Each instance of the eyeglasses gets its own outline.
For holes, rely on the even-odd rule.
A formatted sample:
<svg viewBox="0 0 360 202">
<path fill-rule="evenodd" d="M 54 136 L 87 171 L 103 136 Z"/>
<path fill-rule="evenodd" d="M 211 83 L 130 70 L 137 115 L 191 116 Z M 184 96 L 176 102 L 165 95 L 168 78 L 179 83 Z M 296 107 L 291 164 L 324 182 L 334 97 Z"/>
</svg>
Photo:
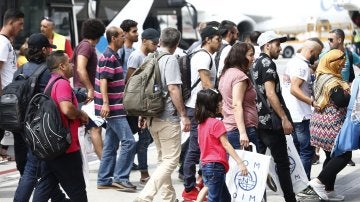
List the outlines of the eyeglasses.
<svg viewBox="0 0 360 202">
<path fill-rule="evenodd" d="M 328 41 L 331 43 L 333 43 L 334 39 L 332 38 L 328 38 Z"/>
<path fill-rule="evenodd" d="M 344 54 L 338 58 L 335 59 L 330 61 L 330 63 L 333 62 L 340 60 L 342 60 L 346 58 L 346 55 Z"/>
</svg>

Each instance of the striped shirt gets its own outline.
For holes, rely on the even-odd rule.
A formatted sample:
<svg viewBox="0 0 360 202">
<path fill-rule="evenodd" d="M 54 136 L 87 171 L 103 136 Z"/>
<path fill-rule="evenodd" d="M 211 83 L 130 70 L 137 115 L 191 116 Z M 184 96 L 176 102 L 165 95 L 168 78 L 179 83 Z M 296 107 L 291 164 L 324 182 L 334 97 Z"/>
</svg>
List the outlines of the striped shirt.
<svg viewBox="0 0 360 202">
<path fill-rule="evenodd" d="M 114 117 L 125 116 L 126 114 L 124 110 L 123 103 L 123 98 L 125 83 L 121 61 L 119 55 L 114 51 L 108 47 L 107 47 L 103 54 L 99 58 L 97 67 L 96 71 L 95 84 L 95 92 L 94 96 L 95 106 L 95 114 L 99 116 L 102 106 L 103 102 L 102 95 L 100 89 L 100 79 L 107 79 L 108 94 L 109 102 L 110 113 L 108 118 Z"/>
</svg>

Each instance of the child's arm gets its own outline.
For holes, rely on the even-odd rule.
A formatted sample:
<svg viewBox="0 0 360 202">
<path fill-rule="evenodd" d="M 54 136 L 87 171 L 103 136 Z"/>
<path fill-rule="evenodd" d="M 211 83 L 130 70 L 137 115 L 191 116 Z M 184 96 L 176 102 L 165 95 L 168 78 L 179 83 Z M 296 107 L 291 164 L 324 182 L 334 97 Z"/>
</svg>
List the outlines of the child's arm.
<svg viewBox="0 0 360 202">
<path fill-rule="evenodd" d="M 203 202 L 206 198 L 206 196 L 208 192 L 208 187 L 206 186 L 204 186 L 200 191 L 195 202 Z"/>
<path fill-rule="evenodd" d="M 247 175 L 248 173 L 248 171 L 245 165 L 242 160 L 237 154 L 233 147 L 232 146 L 229 142 L 225 133 L 224 134 L 220 136 L 220 141 L 227 152 L 237 163 L 239 167 L 242 174 L 243 175 Z"/>
</svg>

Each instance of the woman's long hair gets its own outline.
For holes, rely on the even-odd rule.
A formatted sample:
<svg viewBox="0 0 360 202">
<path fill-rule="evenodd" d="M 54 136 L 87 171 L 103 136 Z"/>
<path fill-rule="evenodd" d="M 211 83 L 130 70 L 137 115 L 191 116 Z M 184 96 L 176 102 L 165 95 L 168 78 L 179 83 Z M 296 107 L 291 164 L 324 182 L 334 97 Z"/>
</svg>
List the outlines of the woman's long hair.
<svg viewBox="0 0 360 202">
<path fill-rule="evenodd" d="M 255 52 L 254 46 L 249 43 L 243 42 L 238 42 L 233 45 L 225 59 L 224 66 L 222 71 L 221 76 L 230 68 L 237 68 L 244 72 L 246 74 L 248 73 L 249 69 L 250 62 L 246 57 L 247 52 L 252 49 Z"/>
<path fill-rule="evenodd" d="M 205 89 L 207 90 L 202 90 L 198 92 L 195 107 L 195 118 L 199 124 L 204 122 L 207 118 L 212 117 L 216 117 L 219 103 L 222 101 L 222 96 L 217 90 L 213 89 Z"/>
</svg>

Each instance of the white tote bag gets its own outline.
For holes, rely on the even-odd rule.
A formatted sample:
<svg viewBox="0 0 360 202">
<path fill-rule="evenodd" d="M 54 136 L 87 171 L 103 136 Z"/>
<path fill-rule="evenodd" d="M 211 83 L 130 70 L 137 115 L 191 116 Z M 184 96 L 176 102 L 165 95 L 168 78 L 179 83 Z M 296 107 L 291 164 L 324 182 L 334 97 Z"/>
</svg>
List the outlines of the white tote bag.
<svg viewBox="0 0 360 202">
<path fill-rule="evenodd" d="M 249 174 L 246 176 L 242 176 L 239 171 L 236 161 L 229 156 L 229 164 L 230 168 L 226 176 L 226 183 L 228 188 L 233 202 L 259 202 L 262 200 L 266 185 L 266 181 L 269 169 L 270 157 L 265 155 L 259 154 L 255 152 L 251 152 L 243 150 L 235 150 L 239 156 L 243 161 L 247 167 Z M 255 148 L 255 146 L 252 147 Z"/>
<path fill-rule="evenodd" d="M 300 158 L 300 157 L 297 151 L 293 142 L 293 139 L 291 135 L 286 135 L 287 146 L 287 150 L 290 164 L 290 171 L 293 188 L 294 193 L 296 194 L 300 192 L 306 188 L 308 183 L 308 179 Z M 277 193 L 283 196 L 283 194 L 278 177 L 276 173 L 276 168 L 275 163 L 273 158 L 271 157 L 270 164 L 269 173 L 271 177 L 272 177 L 277 188 L 276 194 Z M 267 149 L 266 154 L 271 156 L 271 154 L 269 149 Z"/>
</svg>

